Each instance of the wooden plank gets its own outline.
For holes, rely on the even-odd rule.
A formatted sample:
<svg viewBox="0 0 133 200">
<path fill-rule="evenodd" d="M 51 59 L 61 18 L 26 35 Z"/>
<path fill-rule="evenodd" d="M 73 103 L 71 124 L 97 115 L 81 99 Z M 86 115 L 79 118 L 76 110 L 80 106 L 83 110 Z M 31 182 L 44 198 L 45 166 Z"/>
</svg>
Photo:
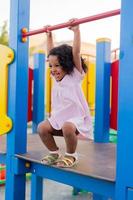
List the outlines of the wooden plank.
<svg viewBox="0 0 133 200">
<path fill-rule="evenodd" d="M 79 140 L 78 145 L 77 151 L 79 154 L 79 161 L 78 165 L 73 168 L 69 169 L 61 169 L 64 170 L 69 170 L 73 172 L 78 174 L 92 177 L 113 182 L 115 181 L 115 173 L 116 169 L 115 164 L 116 161 L 115 156 L 116 146 L 115 144 L 107 143 L 94 143 L 91 141 L 87 140 Z M 28 150 L 27 154 L 17 155 L 17 157 L 33 162 L 41 163 L 41 160 L 43 156 L 47 155 L 48 151 L 41 141 L 38 135 L 29 135 L 28 138 Z M 60 148 L 61 152 L 64 153 L 65 151 L 65 145 L 64 138 L 60 137 L 55 137 L 57 143 Z M 2 147 L 0 145 L 0 153 L 3 147 L 4 149 L 4 143 Z"/>
</svg>

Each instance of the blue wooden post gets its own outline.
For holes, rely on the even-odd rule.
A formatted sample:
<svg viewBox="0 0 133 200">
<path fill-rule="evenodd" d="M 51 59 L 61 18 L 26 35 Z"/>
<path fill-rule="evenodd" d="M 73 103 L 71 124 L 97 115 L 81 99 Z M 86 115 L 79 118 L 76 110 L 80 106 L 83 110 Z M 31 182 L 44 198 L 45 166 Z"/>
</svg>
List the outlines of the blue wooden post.
<svg viewBox="0 0 133 200">
<path fill-rule="evenodd" d="M 33 98 L 33 120 L 32 131 L 33 133 L 37 133 L 37 127 L 39 123 L 40 122 L 44 120 L 45 106 L 44 102 L 45 92 L 45 55 L 41 53 L 37 53 L 34 57 L 34 79 Z M 34 174 L 32 174 L 31 185 L 31 200 L 42 200 L 43 196 L 43 178 L 41 177 L 39 177 Z"/>
<path fill-rule="evenodd" d="M 122 0 L 121 17 L 121 27 L 120 50 L 120 59 L 119 84 L 118 111 L 118 134 L 117 157 L 117 163 L 116 184 L 116 200 L 129 200 L 133 198 L 127 198 L 130 188 L 133 188 L 133 1 L 129 0 Z"/>
<path fill-rule="evenodd" d="M 132 200 L 133 198 L 133 188 L 129 188 L 128 191 L 127 200 Z"/>
<path fill-rule="evenodd" d="M 31 200 L 42 200 L 43 198 L 43 178 L 35 175 L 36 174 L 32 174 L 32 176 L 31 183 L 32 181 L 31 188 Z"/>
<path fill-rule="evenodd" d="M 128 191 L 127 200 L 132 200 L 133 198 L 133 188 L 129 188 Z"/>
<path fill-rule="evenodd" d="M 95 125 L 94 138 L 95 142 L 108 142 L 109 140 L 109 122 L 110 102 L 110 74 L 111 50 L 110 39 L 107 38 L 97 39 L 96 54 L 96 99 L 95 106 L 96 104 L 95 117 Z M 96 200 L 105 200 L 109 199 L 106 197 L 100 196 L 102 195 L 93 194 L 93 199 Z"/>
<path fill-rule="evenodd" d="M 15 55 L 15 59 L 13 63 L 9 69 L 9 75 L 8 98 L 8 116 L 10 116 L 13 122 L 13 128 L 7 136 L 7 161 L 6 190 L 6 200 L 25 200 L 25 174 L 17 175 L 15 174 L 13 169 L 14 163 L 14 154 L 19 153 L 26 153 L 26 144 L 27 138 L 26 140 L 27 128 L 27 111 L 28 77 L 28 42 L 24 43 L 21 42 L 21 29 L 24 27 L 29 28 L 29 16 L 30 4 L 29 6 L 30 1 L 24 0 L 11 0 L 10 3 L 10 46 L 14 51 Z"/>
<path fill-rule="evenodd" d="M 111 54 L 110 43 L 110 39 L 104 38 L 97 40 L 96 62 L 96 99 L 95 106 L 96 104 L 95 117 L 95 127 L 94 136 L 95 142 L 108 142 L 109 140 L 109 119 L 110 105 L 109 101 L 110 101 L 110 61 Z"/>
<path fill-rule="evenodd" d="M 44 120 L 45 106 L 44 107 L 45 87 L 45 55 L 42 53 L 37 53 L 39 54 L 35 54 L 34 59 L 34 75 L 33 73 L 34 79 L 34 83 L 33 94 L 34 92 L 33 99 L 33 123 L 32 130 L 33 128 L 33 133 L 36 133 L 37 131 L 37 127 L 39 123 L 40 122 Z"/>
</svg>

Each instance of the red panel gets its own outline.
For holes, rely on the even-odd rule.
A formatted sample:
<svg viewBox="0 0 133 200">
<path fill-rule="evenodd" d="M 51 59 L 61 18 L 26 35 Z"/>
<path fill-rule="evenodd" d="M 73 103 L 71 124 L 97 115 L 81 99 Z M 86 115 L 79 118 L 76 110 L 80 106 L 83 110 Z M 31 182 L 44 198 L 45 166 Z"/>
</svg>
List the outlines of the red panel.
<svg viewBox="0 0 133 200">
<path fill-rule="evenodd" d="M 32 120 L 32 88 L 33 74 L 33 69 L 29 68 L 29 76 L 28 91 L 28 122 Z"/>
<path fill-rule="evenodd" d="M 0 180 L 5 180 L 6 176 L 5 168 L 4 170 L 3 168 L 0 172 Z"/>
<path fill-rule="evenodd" d="M 111 68 L 112 84 L 112 91 L 111 102 L 111 106 L 110 121 L 110 128 L 117 130 L 117 121 L 118 105 L 118 82 L 119 66 L 119 61 L 114 61 L 116 62 L 112 63 Z"/>
</svg>

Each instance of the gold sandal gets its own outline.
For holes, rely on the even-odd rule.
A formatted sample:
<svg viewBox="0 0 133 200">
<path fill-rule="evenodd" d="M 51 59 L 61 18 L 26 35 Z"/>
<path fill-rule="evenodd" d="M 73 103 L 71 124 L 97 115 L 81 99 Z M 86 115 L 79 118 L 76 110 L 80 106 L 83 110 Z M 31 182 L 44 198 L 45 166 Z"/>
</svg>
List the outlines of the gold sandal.
<svg viewBox="0 0 133 200">
<path fill-rule="evenodd" d="M 78 158 L 73 156 L 68 156 L 66 155 L 60 159 L 59 158 L 56 162 L 56 166 L 62 168 L 70 168 L 74 166 L 78 163 Z"/>
<path fill-rule="evenodd" d="M 50 154 L 44 157 L 43 158 L 41 162 L 44 164 L 51 165 L 55 164 L 61 156 L 60 154 Z"/>
</svg>

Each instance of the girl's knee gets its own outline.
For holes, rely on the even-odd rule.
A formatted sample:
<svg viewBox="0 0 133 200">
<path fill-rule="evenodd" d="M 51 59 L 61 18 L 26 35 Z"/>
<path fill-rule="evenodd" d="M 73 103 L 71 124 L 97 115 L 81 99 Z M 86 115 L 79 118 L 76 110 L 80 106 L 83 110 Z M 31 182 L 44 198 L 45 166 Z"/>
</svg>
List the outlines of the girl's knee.
<svg viewBox="0 0 133 200">
<path fill-rule="evenodd" d="M 44 135 L 50 132 L 50 128 L 48 123 L 46 122 L 48 121 L 45 121 L 41 122 L 38 124 L 37 131 L 39 134 L 40 135 Z"/>
<path fill-rule="evenodd" d="M 76 129 L 76 128 L 74 124 L 70 122 L 65 122 L 63 125 L 62 130 L 63 134 L 67 136 L 71 135 L 73 132 L 75 135 Z"/>
</svg>

